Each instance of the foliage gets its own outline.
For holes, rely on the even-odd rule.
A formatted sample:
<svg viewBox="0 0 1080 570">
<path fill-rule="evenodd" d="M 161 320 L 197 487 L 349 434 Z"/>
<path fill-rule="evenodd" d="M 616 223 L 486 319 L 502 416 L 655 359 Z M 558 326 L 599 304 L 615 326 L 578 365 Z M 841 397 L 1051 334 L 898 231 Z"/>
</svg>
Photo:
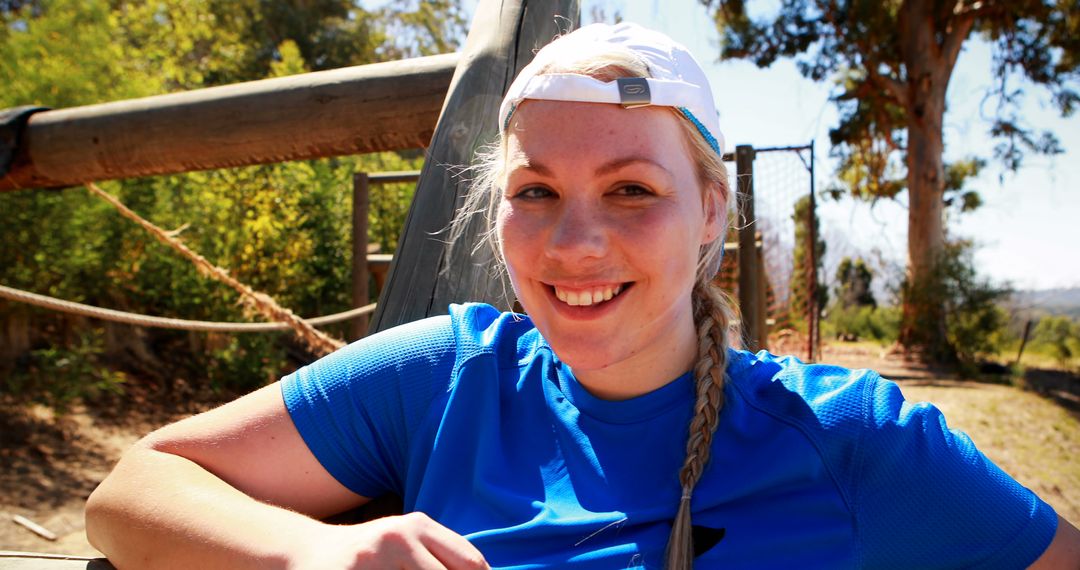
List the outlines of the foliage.
<svg viewBox="0 0 1080 570">
<path fill-rule="evenodd" d="M 873 308 L 877 306 L 877 302 L 873 295 L 871 287 L 873 278 L 873 273 L 861 257 L 853 260 L 849 257 L 844 257 L 837 268 L 836 277 L 837 286 L 836 291 L 836 303 L 843 307 L 859 307 L 868 306 Z"/>
<path fill-rule="evenodd" d="M 68 107 L 298 73 L 455 49 L 463 36 L 464 22 L 460 1 L 393 4 L 368 11 L 348 0 L 321 0 L 299 3 L 292 0 L 166 0 L 122 2 L 62 0 L 0 3 L 0 108 L 29 104 Z M 159 226 L 179 229 L 186 244 L 255 288 L 266 292 L 301 316 L 316 316 L 350 308 L 352 174 L 359 171 L 417 170 L 424 160 L 421 152 L 403 152 L 248 167 L 101 183 L 102 187 Z M 192 319 L 237 321 L 251 319 L 232 291 L 200 275 L 187 263 L 81 188 L 0 193 L 0 209 L 6 213 L 0 236 L 0 283 L 67 299 L 134 312 Z M 275 377 L 304 358 L 281 334 L 216 337 L 207 334 L 152 330 L 145 342 L 147 351 L 165 351 L 220 387 L 252 387 Z M 110 350 L 109 339 L 71 345 L 64 337 L 82 334 L 75 325 L 47 329 L 35 325 L 31 340 L 35 353 L 15 374 L 45 371 L 47 363 L 81 359 L 95 367 Z M 392 253 L 413 193 L 410 183 L 371 187 L 368 239 Z M 408 50 L 397 44 L 406 36 L 416 41 Z M 7 318 L 0 308 L 0 327 Z"/>
<path fill-rule="evenodd" d="M 791 322 L 793 327 L 804 329 L 810 310 L 811 292 L 809 270 L 811 263 L 808 244 L 810 243 L 810 195 L 805 195 L 795 203 L 792 219 L 794 223 L 793 270 L 790 282 L 791 298 L 789 312 Z M 827 304 L 828 292 L 822 281 L 823 275 L 822 265 L 827 245 L 821 237 L 820 221 L 815 211 L 813 213 L 814 257 L 813 262 L 817 282 L 814 291 L 814 305 L 819 314 Z"/>
<path fill-rule="evenodd" d="M 746 0 L 703 0 L 712 10 L 720 32 L 723 57 L 749 58 L 762 68 L 781 58 L 794 58 L 802 74 L 816 82 L 834 78 L 841 90 L 836 100 L 842 112 L 841 123 L 831 134 L 834 144 L 854 145 L 840 150 L 841 155 L 873 175 L 862 181 L 879 184 L 889 181 L 886 155 L 903 150 L 909 121 L 917 114 L 903 91 L 915 81 L 919 81 L 911 58 L 935 58 L 931 53 L 910 53 L 914 35 L 925 32 L 933 33 L 941 51 L 936 58 L 954 57 L 972 31 L 994 44 L 993 75 L 998 82 L 987 95 L 999 104 L 989 133 L 1004 140 L 994 156 L 1010 168 L 1017 167 L 1025 150 L 1046 153 L 1060 151 L 1053 133 L 1034 133 L 1022 123 L 1016 112 L 1024 91 L 1010 86 L 1021 77 L 1047 89 L 1062 115 L 1070 115 L 1080 101 L 1075 81 L 1080 77 L 1080 29 L 1073 0 L 1042 0 L 959 2 L 942 0 L 921 2 L 908 0 L 884 3 L 865 0 L 847 0 L 824 4 L 807 0 L 785 0 L 772 19 L 754 20 L 749 15 Z M 870 195 L 895 195 L 896 188 L 887 184 L 871 189 Z M 950 68 L 956 59 L 933 62 Z"/>
<path fill-rule="evenodd" d="M 837 302 L 827 312 L 823 327 L 824 335 L 843 340 L 850 340 L 869 339 L 885 344 L 895 342 L 898 337 L 901 313 L 898 307 L 880 307 L 868 305 L 848 305 Z"/>
<path fill-rule="evenodd" d="M 32 351 L 23 367 L 8 377 L 5 383 L 5 392 L 17 395 L 25 401 L 34 401 L 48 405 L 62 411 L 79 399 L 92 398 L 106 392 L 122 394 L 125 375 L 112 370 L 104 365 L 103 358 L 104 349 L 101 331 L 94 329 L 84 329 L 69 343 L 49 346 Z"/>
<path fill-rule="evenodd" d="M 1039 320 L 1032 332 L 1031 343 L 1033 349 L 1044 353 L 1050 356 L 1063 366 L 1067 366 L 1071 360 L 1080 356 L 1080 323 L 1063 316 L 1046 316 Z"/>
<path fill-rule="evenodd" d="M 957 359 L 962 363 L 974 363 L 979 357 L 995 353 L 1000 349 L 1001 331 L 1008 325 L 1007 313 L 998 306 L 1013 293 L 1008 286 L 1000 286 L 978 276 L 973 263 L 971 242 L 961 240 L 948 243 L 936 263 L 929 280 L 914 286 L 910 281 L 903 283 L 904 297 L 918 303 L 930 303 L 939 305 L 945 321 L 936 324 L 944 329 L 947 346 L 929 347 L 939 352 L 930 356 L 936 360 L 945 361 Z"/>
<path fill-rule="evenodd" d="M 834 301 L 826 315 L 825 328 L 830 336 L 845 340 L 871 339 L 883 343 L 896 342 L 899 333 L 900 311 L 895 307 L 879 307 L 871 289 L 873 278 L 873 272 L 861 258 L 853 259 L 846 257 L 841 260 L 835 276 L 836 286 Z"/>
<path fill-rule="evenodd" d="M 794 58 L 802 74 L 815 81 L 833 80 L 838 88 L 834 100 L 840 112 L 840 122 L 830 133 L 834 156 L 838 158 L 837 184 L 828 191 L 833 194 L 844 192 L 867 199 L 893 198 L 906 190 L 912 212 L 909 234 L 909 292 L 933 291 L 934 267 L 945 247 L 944 214 L 946 201 L 959 212 L 975 209 L 982 202 L 977 193 L 963 190 L 963 181 L 977 173 L 984 163 L 974 157 L 949 166 L 943 163 L 945 95 L 955 63 L 964 44 L 974 32 L 993 44 L 993 75 L 998 81 L 988 89 L 987 100 L 996 104 L 988 133 L 1000 142 L 993 157 L 1006 168 L 1016 169 L 1027 151 L 1054 155 L 1062 150 L 1052 132 L 1037 133 L 1022 121 L 1018 109 L 1025 90 L 1013 86 L 1021 77 L 1047 90 L 1062 115 L 1071 114 L 1080 100 L 1076 83 L 1080 76 L 1080 20 L 1076 16 L 1075 0 L 983 0 L 975 2 L 944 0 L 900 0 L 884 3 L 867 0 L 844 0 L 826 3 L 807 0 L 785 0 L 767 18 L 751 19 L 745 0 L 703 0 L 712 10 L 719 30 L 724 57 L 749 58 L 762 68 L 781 58 Z M 929 353 L 948 345 L 938 305 L 905 297 L 901 341 Z"/>
</svg>

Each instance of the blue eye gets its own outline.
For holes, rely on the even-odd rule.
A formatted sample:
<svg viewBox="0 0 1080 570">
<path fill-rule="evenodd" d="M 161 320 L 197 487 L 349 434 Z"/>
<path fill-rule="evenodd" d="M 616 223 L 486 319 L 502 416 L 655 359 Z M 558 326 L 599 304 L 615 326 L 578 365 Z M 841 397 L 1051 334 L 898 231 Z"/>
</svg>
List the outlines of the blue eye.
<svg viewBox="0 0 1080 570">
<path fill-rule="evenodd" d="M 644 196 L 651 195 L 652 191 L 643 186 L 635 184 L 627 184 L 616 188 L 615 193 L 622 196 Z"/>
<path fill-rule="evenodd" d="M 528 200 L 535 200 L 547 198 L 552 196 L 555 194 L 549 189 L 542 186 L 529 186 L 521 189 L 514 195 L 514 198 L 520 198 Z"/>
</svg>

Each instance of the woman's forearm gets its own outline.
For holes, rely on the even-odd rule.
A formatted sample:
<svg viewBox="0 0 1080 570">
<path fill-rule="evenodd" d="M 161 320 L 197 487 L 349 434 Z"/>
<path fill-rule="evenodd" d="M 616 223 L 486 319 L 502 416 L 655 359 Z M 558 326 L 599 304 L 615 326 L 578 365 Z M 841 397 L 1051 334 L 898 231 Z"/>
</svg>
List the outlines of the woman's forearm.
<svg viewBox="0 0 1080 570">
<path fill-rule="evenodd" d="M 311 543 L 305 538 L 318 534 L 326 525 L 307 516 L 256 501 L 186 458 L 138 445 L 125 455 L 113 471 L 89 498 L 86 511 L 87 535 L 91 543 L 102 552 L 119 568 L 283 568 L 288 565 L 290 553 Z"/>
</svg>

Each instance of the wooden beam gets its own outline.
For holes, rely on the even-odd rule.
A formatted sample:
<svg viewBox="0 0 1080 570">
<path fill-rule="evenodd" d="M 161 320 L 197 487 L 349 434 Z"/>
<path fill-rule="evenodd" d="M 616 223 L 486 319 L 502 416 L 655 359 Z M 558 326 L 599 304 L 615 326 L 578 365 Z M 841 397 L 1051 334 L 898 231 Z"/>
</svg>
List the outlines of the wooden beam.
<svg viewBox="0 0 1080 570">
<path fill-rule="evenodd" d="M 454 76 L 391 267 L 387 286 L 383 289 L 371 327 L 377 331 L 432 315 L 446 314 L 449 303 L 469 301 L 487 302 L 509 310 L 512 292 L 509 285 L 493 267 L 493 258 L 485 250 L 478 256 L 471 255 L 473 244 L 482 229 L 479 223 L 474 224 L 462 239 L 470 242 L 457 246 L 448 262 L 445 258 L 445 231 L 468 188 L 468 181 L 450 171 L 453 167 L 471 165 L 476 150 L 496 138 L 498 107 L 507 88 L 520 69 L 532 59 L 534 52 L 562 32 L 577 27 L 580 17 L 579 1 L 574 0 L 481 0 L 474 11 L 475 16 L 461 57 L 462 62 Z"/>
<path fill-rule="evenodd" d="M 447 54 L 270 79 L 165 95 L 36 113 L 31 117 L 10 172 L 0 180 L 0 190 L 72 186 L 87 181 L 113 179 L 423 147 L 428 145 L 460 55 Z"/>
</svg>

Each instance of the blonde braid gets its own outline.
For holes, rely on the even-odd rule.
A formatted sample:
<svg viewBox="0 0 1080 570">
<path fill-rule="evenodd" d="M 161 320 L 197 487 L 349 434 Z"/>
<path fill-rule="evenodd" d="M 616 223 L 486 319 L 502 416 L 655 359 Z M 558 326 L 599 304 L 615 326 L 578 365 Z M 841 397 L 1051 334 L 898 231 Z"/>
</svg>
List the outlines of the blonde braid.
<svg viewBox="0 0 1080 570">
<path fill-rule="evenodd" d="M 709 282 L 698 281 L 693 292 L 694 317 L 699 341 L 698 359 L 694 369 L 697 393 L 693 417 L 690 423 L 686 458 L 679 475 L 682 495 L 667 547 L 667 570 L 688 570 L 692 568 L 694 556 L 692 538 L 691 509 L 691 497 L 709 459 L 713 437 L 718 424 L 719 413 L 724 403 L 723 391 L 727 358 L 727 343 L 730 307 L 719 287 Z"/>
</svg>

